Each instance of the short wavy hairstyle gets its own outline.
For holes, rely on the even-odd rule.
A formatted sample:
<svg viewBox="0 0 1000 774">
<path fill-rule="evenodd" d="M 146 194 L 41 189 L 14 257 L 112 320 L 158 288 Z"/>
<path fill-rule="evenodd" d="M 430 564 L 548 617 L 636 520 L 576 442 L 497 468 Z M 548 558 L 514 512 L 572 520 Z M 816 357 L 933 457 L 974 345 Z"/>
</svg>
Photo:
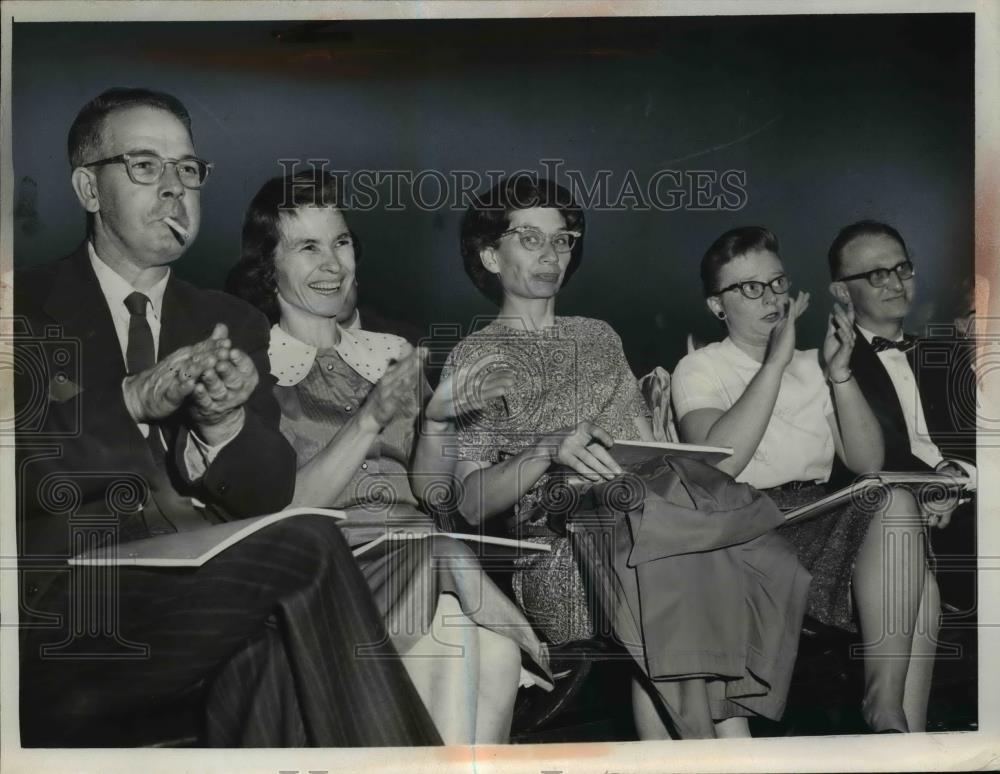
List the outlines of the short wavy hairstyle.
<svg viewBox="0 0 1000 774">
<path fill-rule="evenodd" d="M 736 258 L 750 252 L 762 250 L 770 251 L 780 256 L 780 249 L 777 237 L 768 229 L 758 226 L 747 226 L 729 230 L 716 239 L 708 249 L 701 260 L 700 271 L 703 293 L 706 298 L 717 294 L 719 274 L 722 268 Z"/>
<path fill-rule="evenodd" d="M 146 107 L 158 109 L 171 113 L 183 124 L 193 141 L 191 117 L 182 102 L 170 94 L 143 88 L 113 87 L 103 92 L 83 106 L 74 120 L 68 134 L 67 147 L 70 163 L 73 168 L 81 166 L 97 154 L 101 146 L 105 120 L 111 113 L 135 107 Z"/>
<path fill-rule="evenodd" d="M 225 286 L 226 291 L 247 301 L 262 311 L 272 323 L 278 322 L 280 316 L 274 258 L 276 249 L 281 240 L 280 216 L 305 207 L 340 207 L 340 193 L 336 177 L 315 166 L 311 171 L 271 178 L 261 187 L 252 200 L 244 217 L 240 259 L 228 274 Z M 352 232 L 356 262 L 360 261 L 360 245 Z"/>
<path fill-rule="evenodd" d="M 585 234 L 585 219 L 583 211 L 576 203 L 568 190 L 552 181 L 522 173 L 502 180 L 490 190 L 476 198 L 464 214 L 460 229 L 461 252 L 465 270 L 475 286 L 497 306 L 501 306 L 503 298 L 500 278 L 483 266 L 479 253 L 487 247 L 495 247 L 501 235 L 510 228 L 510 216 L 513 211 L 535 208 L 556 208 L 563 217 L 566 229 Z M 581 264 L 583 256 L 583 237 L 574 246 L 563 280 L 563 287 Z"/>
</svg>

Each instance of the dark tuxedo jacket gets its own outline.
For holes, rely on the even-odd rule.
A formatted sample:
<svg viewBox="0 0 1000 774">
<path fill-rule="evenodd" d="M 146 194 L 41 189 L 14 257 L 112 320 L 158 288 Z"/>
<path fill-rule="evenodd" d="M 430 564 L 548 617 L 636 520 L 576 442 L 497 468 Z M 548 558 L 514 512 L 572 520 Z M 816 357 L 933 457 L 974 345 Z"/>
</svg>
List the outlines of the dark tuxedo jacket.
<svg viewBox="0 0 1000 774">
<path fill-rule="evenodd" d="M 112 526 L 109 539 L 128 540 L 281 510 L 290 500 L 294 490 L 295 454 L 278 430 L 279 411 L 273 397 L 267 355 L 269 328 L 264 316 L 241 300 L 223 293 L 199 289 L 171 275 L 164 294 L 158 353 L 160 357 L 209 336 L 216 322 L 226 323 L 234 346 L 251 355 L 261 380 L 245 407 L 245 428 L 221 451 L 199 480 L 190 480 L 182 457 L 188 434 L 182 411 L 151 427 L 152 442 L 144 438 L 124 405 L 121 388 L 126 369 L 111 316 L 84 244 L 64 260 L 16 272 L 14 282 L 19 554 L 23 557 L 64 557 L 84 547 L 72 544 L 71 522 L 91 513 Z M 204 510 L 193 507 L 191 496 L 206 504 Z"/>
<path fill-rule="evenodd" d="M 946 458 L 959 458 L 975 463 L 975 382 L 972 370 L 972 349 L 969 343 L 948 337 L 923 337 L 907 354 L 923 407 L 930 437 Z M 907 471 L 921 471 L 929 469 L 926 464 L 912 454 L 902 408 L 888 373 L 877 355 L 858 329 L 850 365 L 853 373 L 881 427 L 885 442 L 884 470 Z"/>
<path fill-rule="evenodd" d="M 907 354 L 921 400 L 930 436 L 945 458 L 959 458 L 975 464 L 976 428 L 974 375 L 971 368 L 974 351 L 971 343 L 947 335 L 923 337 Z M 929 466 L 912 454 L 902 409 L 887 371 L 876 353 L 858 330 L 851 360 L 851 368 L 883 431 L 885 442 L 884 470 L 925 471 Z M 976 534 L 974 503 L 960 506 L 953 516 L 951 526 L 943 530 L 931 530 L 930 538 L 934 553 L 939 557 L 937 579 L 943 598 L 962 611 L 974 611 L 976 606 L 976 580 L 975 576 Z M 943 563 L 950 556 L 949 564 Z"/>
</svg>

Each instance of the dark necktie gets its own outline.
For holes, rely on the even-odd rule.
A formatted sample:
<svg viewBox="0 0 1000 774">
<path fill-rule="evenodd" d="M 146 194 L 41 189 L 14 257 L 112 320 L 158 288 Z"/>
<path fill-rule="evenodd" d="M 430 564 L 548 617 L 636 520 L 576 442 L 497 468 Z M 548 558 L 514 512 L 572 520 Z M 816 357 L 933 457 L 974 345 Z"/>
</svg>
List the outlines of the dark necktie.
<svg viewBox="0 0 1000 774">
<path fill-rule="evenodd" d="M 137 374 L 152 367 L 155 363 L 153 335 L 146 318 L 146 304 L 150 302 L 149 298 L 140 292 L 133 292 L 123 300 L 130 314 L 126 357 L 128 374 Z"/>
<path fill-rule="evenodd" d="M 165 453 L 158 424 L 150 424 L 146 439 L 159 472 L 151 479 L 151 494 L 141 509 L 141 522 L 137 536 L 188 529 L 206 524 L 206 519 L 192 507 L 190 499 L 179 494 L 168 480 L 164 460 Z M 151 300 L 143 293 L 133 292 L 123 301 L 130 314 L 126 357 L 129 374 L 135 374 L 151 368 L 155 363 L 153 336 L 146 317 L 146 306 Z"/>
<path fill-rule="evenodd" d="M 916 340 L 913 336 L 904 335 L 903 339 L 899 341 L 894 341 L 878 336 L 873 336 L 871 343 L 872 348 L 875 353 L 880 353 L 890 349 L 896 349 L 905 353 L 914 347 Z"/>
</svg>

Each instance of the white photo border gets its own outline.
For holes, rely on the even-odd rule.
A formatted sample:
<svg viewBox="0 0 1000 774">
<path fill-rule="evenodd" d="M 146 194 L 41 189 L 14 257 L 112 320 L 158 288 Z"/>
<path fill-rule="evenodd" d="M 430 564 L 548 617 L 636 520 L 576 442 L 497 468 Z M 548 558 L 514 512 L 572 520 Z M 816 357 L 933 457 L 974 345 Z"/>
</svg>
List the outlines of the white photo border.
<svg viewBox="0 0 1000 774">
<path fill-rule="evenodd" d="M 966 770 L 996 767 L 1000 754 L 1000 625 L 980 627 L 979 732 L 933 734 L 694 741 L 524 745 L 463 748 L 204 750 L 200 749 L 56 750 L 20 749 L 18 739 L 17 585 L 14 512 L 15 508 L 13 448 L 0 447 L 0 616 L 0 739 L 2 764 L 6 772 L 162 772 L 184 770 L 211 772 L 314 772 L 342 770 L 380 772 L 466 771 L 485 772 L 696 772 Z M 683 2 L 466 1 L 430 0 L 423 2 L 330 2 L 237 0 L 213 2 L 12 0 L 0 3 L 2 138 L 0 217 L 0 319 L 9 329 L 12 298 L 13 241 L 12 74 L 11 41 L 14 24 L 30 21 L 205 21 L 474 18 L 483 17 L 748 15 L 965 12 L 975 14 L 975 176 L 977 311 L 991 335 L 1000 335 L 1000 2 L 996 0 L 897 2 L 854 0 L 829 2 L 690 0 Z M 979 452 L 980 609 L 999 610 L 1000 602 L 1000 449 L 982 447 Z M 13 416 L 11 354 L 3 349 L 12 331 L 0 330 L 0 416 Z M 986 416 L 1000 416 L 1000 388 L 994 375 L 984 394 Z"/>
</svg>

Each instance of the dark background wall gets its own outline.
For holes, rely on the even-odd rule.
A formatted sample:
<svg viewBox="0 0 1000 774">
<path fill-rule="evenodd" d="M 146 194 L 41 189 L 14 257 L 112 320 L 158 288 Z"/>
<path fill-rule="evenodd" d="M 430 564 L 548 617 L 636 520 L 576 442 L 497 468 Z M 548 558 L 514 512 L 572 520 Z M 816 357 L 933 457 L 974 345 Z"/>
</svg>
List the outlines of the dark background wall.
<svg viewBox="0 0 1000 774">
<path fill-rule="evenodd" d="M 175 267 L 181 277 L 218 287 L 238 255 L 242 211 L 263 179 L 280 172 L 279 157 L 323 158 L 339 169 L 540 170 L 540 159 L 557 158 L 589 179 L 600 169 L 611 170 L 614 193 L 630 169 L 644 182 L 659 169 L 746 171 L 746 202 L 739 211 L 590 210 L 584 265 L 560 296 L 558 312 L 605 318 L 620 332 L 634 370 L 675 366 L 688 332 L 709 340 L 721 333 L 704 308 L 697 277 L 698 259 L 716 235 L 737 224 L 765 224 L 779 234 L 787 267 L 798 288 L 813 291 L 812 307 L 801 325 L 800 346 L 818 346 L 828 310 L 826 249 L 839 227 L 864 216 L 884 219 L 901 229 L 918 264 L 921 300 L 910 324 L 951 319 L 958 303 L 958 285 L 973 274 L 973 21 L 971 15 L 358 22 L 297 26 L 293 23 L 14 24 L 12 100 L 15 183 L 15 263 L 19 267 L 62 256 L 82 240 L 84 219 L 70 188 L 64 137 L 82 103 L 111 85 L 142 85 L 171 92 L 185 102 L 193 115 L 197 151 L 217 165 L 203 198 L 202 234 Z M 431 323 L 460 323 L 494 312 L 462 272 L 456 237 L 461 211 L 446 206 L 431 212 L 409 207 L 347 214 L 366 247 L 360 275 L 362 302 L 426 330 Z"/>
</svg>

